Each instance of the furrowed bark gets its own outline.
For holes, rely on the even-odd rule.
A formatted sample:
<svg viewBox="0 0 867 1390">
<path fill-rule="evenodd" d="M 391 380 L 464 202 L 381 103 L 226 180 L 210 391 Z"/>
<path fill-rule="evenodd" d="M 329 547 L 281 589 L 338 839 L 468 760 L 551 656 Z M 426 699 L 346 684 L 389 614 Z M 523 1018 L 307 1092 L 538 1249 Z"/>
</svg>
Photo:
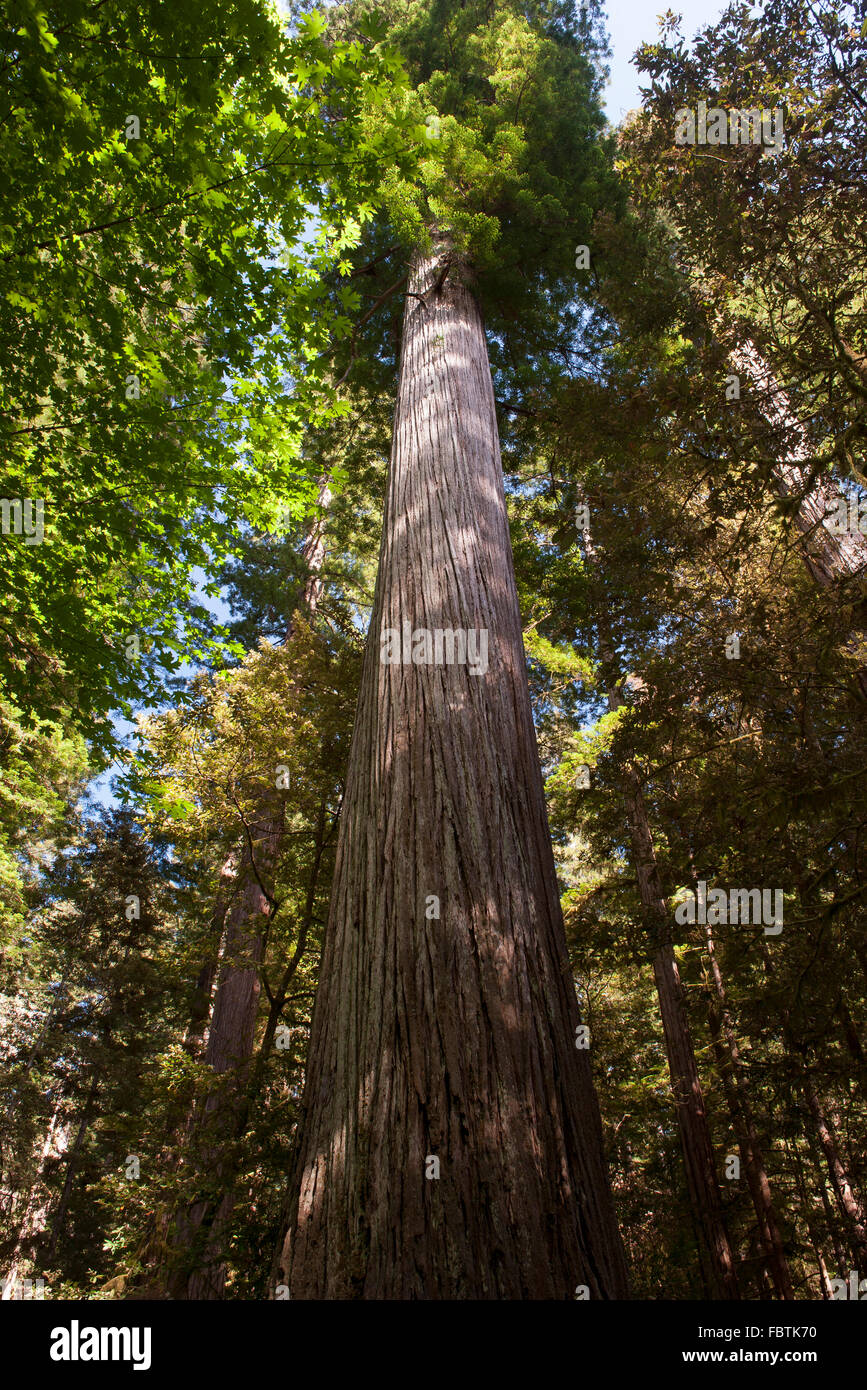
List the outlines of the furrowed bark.
<svg viewBox="0 0 867 1390">
<path fill-rule="evenodd" d="M 626 1297 L 627 1281 L 603 1157 L 601 1126 L 586 1052 L 574 1046 L 579 1014 L 567 956 L 531 710 L 507 522 L 492 387 L 482 318 L 465 270 L 440 242 L 431 254 L 414 257 L 406 303 L 396 417 L 377 586 L 353 737 L 305 1091 L 305 1111 L 283 1270 L 292 1298 L 441 1299 L 567 1299 L 583 1284 L 592 1298 Z M 381 633 L 415 628 L 488 635 L 489 665 L 475 675 L 466 664 L 382 663 Z"/>
</svg>

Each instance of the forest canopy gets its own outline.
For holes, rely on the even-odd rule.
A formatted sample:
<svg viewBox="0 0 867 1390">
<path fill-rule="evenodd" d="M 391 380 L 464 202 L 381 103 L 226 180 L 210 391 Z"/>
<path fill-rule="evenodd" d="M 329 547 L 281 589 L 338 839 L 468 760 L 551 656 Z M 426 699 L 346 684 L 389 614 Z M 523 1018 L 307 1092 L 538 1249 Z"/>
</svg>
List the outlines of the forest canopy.
<svg viewBox="0 0 867 1390">
<path fill-rule="evenodd" d="M 342 0 L 319 11 L 258 0 L 10 1 L 0 27 L 0 430 L 3 436 L 0 728 L 0 1270 L 4 1299 L 165 1300 L 834 1300 L 867 1296 L 867 41 L 865 1 L 737 0 L 691 38 L 670 11 L 636 54 L 642 102 L 615 127 L 606 117 L 607 19 L 597 0 Z"/>
</svg>

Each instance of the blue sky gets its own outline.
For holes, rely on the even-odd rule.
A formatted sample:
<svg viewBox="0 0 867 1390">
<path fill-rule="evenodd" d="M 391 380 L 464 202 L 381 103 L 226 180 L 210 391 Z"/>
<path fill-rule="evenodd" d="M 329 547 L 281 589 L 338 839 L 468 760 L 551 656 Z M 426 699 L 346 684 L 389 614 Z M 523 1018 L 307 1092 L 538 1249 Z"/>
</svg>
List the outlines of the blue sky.
<svg viewBox="0 0 867 1390">
<path fill-rule="evenodd" d="M 631 56 L 642 43 L 657 40 L 659 31 L 657 17 L 670 9 L 683 17 L 682 32 L 690 40 L 696 31 L 715 21 L 727 6 L 720 0 L 684 0 L 662 3 L 658 0 L 614 0 L 607 7 L 607 26 L 613 52 L 610 60 L 611 78 L 605 100 L 606 112 L 612 124 L 618 125 L 629 110 L 639 106 L 639 73 L 630 63 Z"/>
<path fill-rule="evenodd" d="M 658 0 L 623 0 L 608 7 L 608 27 L 612 52 L 610 61 L 611 79 L 605 97 L 606 112 L 612 124 L 618 124 L 629 110 L 640 105 L 638 71 L 629 63 L 633 53 L 642 42 L 655 40 L 658 35 L 658 17 L 669 7 Z M 683 0 L 670 8 L 683 17 L 682 31 L 690 39 L 695 31 L 716 19 L 725 6 L 718 0 Z M 91 795 L 98 804 L 113 804 L 114 798 L 110 789 L 111 781 L 119 767 L 113 766 L 91 784 Z M 125 734 L 129 734 L 133 726 L 122 720 L 118 720 L 118 728 Z M 224 608 L 219 615 L 225 619 L 226 612 Z M 211 601 L 210 606 L 220 608 Z"/>
<path fill-rule="evenodd" d="M 630 64 L 630 57 L 641 43 L 654 40 L 658 34 L 657 17 L 670 9 L 683 18 L 682 30 L 688 39 L 699 29 L 716 20 L 726 6 L 722 0 L 653 0 L 610 0 L 604 5 L 613 54 L 610 64 L 611 80 L 606 99 L 606 112 L 612 124 L 618 124 L 627 112 L 640 104 L 638 92 L 638 74 Z M 284 12 L 288 9 L 287 0 L 276 0 L 277 8 Z M 319 0 L 319 7 L 327 10 L 332 0 Z"/>
</svg>

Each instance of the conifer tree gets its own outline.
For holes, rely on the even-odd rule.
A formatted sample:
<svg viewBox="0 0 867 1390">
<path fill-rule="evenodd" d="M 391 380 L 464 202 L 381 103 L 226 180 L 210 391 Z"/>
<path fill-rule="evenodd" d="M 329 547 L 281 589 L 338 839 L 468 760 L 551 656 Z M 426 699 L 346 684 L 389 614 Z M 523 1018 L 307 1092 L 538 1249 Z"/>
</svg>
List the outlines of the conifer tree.
<svg viewBox="0 0 867 1390">
<path fill-rule="evenodd" d="M 425 1 L 404 6 L 350 6 L 337 13 L 338 32 L 368 11 L 385 15 L 428 112 L 432 144 L 442 143 L 416 187 L 392 183 L 394 232 L 408 261 L 402 339 L 390 472 L 376 590 L 353 738 L 305 1092 L 305 1111 L 282 1271 L 293 1298 L 549 1298 L 625 1296 L 626 1277 L 605 1168 L 599 1118 L 568 965 L 531 711 L 510 545 L 486 329 L 501 344 L 497 375 L 504 379 L 544 320 L 574 300 L 574 253 L 604 182 L 597 75 L 568 5 L 468 4 L 459 9 Z"/>
</svg>

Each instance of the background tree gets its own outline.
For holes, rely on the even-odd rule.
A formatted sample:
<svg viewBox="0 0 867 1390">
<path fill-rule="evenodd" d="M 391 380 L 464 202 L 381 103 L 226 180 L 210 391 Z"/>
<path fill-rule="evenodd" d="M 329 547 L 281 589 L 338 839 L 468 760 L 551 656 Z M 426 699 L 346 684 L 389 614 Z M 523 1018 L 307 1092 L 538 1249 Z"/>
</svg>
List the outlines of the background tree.
<svg viewBox="0 0 867 1390">
<path fill-rule="evenodd" d="M 79 725 L 99 746 L 112 743 L 108 712 L 157 696 L 185 653 L 208 653 L 214 623 L 197 589 L 209 588 L 244 519 L 272 523 L 306 505 L 316 488 L 297 458 L 303 423 L 334 406 L 322 379 L 324 349 L 349 326 L 354 291 L 345 285 L 339 313 L 323 315 L 323 272 L 340 262 L 370 213 L 382 164 L 406 167 L 413 157 L 406 127 L 381 105 L 400 77 L 393 55 L 363 35 L 352 47 L 323 41 L 323 20 L 309 15 L 290 34 L 262 0 L 227 0 L 209 8 L 158 3 L 44 6 L 13 0 L 0 38 L 3 153 L 10 191 L 0 235 L 1 429 L 6 440 L 4 494 L 10 504 L 44 507 L 44 541 L 24 534 L 24 515 L 4 523 L 6 591 L 3 626 L 5 687 L 26 714 L 54 718 L 74 705 Z"/>
</svg>

